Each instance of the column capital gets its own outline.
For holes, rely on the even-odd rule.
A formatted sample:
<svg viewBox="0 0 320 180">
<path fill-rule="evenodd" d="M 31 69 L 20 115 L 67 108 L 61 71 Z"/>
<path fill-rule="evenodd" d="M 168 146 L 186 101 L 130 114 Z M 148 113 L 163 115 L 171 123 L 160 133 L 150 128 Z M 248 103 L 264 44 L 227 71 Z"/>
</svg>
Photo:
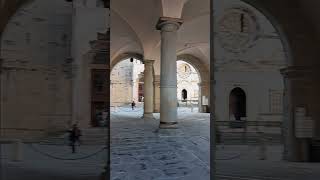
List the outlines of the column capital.
<svg viewBox="0 0 320 180">
<path fill-rule="evenodd" d="M 157 23 L 156 28 L 158 30 L 171 32 L 176 31 L 179 29 L 183 22 L 184 21 L 180 18 L 163 17 L 160 17 Z"/>
</svg>

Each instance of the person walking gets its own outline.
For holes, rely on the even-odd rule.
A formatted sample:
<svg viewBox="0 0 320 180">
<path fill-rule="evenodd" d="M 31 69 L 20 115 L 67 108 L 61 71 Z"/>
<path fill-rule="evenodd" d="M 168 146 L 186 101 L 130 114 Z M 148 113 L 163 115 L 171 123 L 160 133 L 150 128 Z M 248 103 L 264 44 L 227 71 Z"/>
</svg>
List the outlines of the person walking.
<svg viewBox="0 0 320 180">
<path fill-rule="evenodd" d="M 134 110 L 135 106 L 136 106 L 135 101 L 132 101 L 131 106 L 132 106 L 132 110 Z"/>
<path fill-rule="evenodd" d="M 71 134 L 69 135 L 70 145 L 72 149 L 72 153 L 76 153 L 76 143 L 78 142 L 80 145 L 80 136 L 82 136 L 81 131 L 78 127 L 77 124 L 74 124 L 71 130 L 67 131 Z"/>
</svg>

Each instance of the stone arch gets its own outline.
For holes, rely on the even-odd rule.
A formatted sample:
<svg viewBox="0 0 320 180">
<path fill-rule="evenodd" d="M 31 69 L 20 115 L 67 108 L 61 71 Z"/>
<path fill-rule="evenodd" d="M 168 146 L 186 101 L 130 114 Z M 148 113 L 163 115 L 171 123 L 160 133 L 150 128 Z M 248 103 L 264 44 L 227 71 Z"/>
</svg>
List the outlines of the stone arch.
<svg viewBox="0 0 320 180">
<path fill-rule="evenodd" d="M 111 26 L 115 24 L 114 23 L 116 24 L 111 32 L 111 38 L 116 37 L 117 30 L 115 29 L 119 26 L 115 26 L 117 25 L 120 25 L 122 30 L 125 29 L 127 30 L 128 36 L 129 37 L 136 43 L 136 47 L 133 49 L 139 49 L 137 50 L 132 50 L 132 48 L 128 48 L 125 46 L 123 46 L 119 49 L 114 49 L 113 45 L 111 44 L 110 48 L 113 50 L 110 50 L 115 52 L 111 54 L 112 60 L 117 59 L 119 55 L 120 56 L 129 52 L 131 54 L 144 54 L 144 48 L 143 43 L 137 32 L 129 22 L 115 10 L 112 8 L 110 8 L 111 13 L 110 18 L 111 16 Z M 118 42 L 121 39 L 117 39 Z M 129 44 L 126 42 L 128 46 L 130 43 Z"/>
<path fill-rule="evenodd" d="M 35 0 L 25 0 L 15 1 L 7 0 L 6 2 L 5 0 L 3 7 L 1 8 L 0 19 L 0 36 L 2 36 L 2 34 L 6 26 L 11 18 L 18 10 L 20 8 L 24 5 L 25 5 L 34 1 Z"/>
<path fill-rule="evenodd" d="M 258 2 L 254 0 L 240 0 L 251 6 L 257 10 L 264 15 L 266 19 L 270 22 L 277 32 L 279 34 L 281 42 L 285 52 L 286 60 L 287 64 L 289 64 L 292 62 L 291 49 L 288 39 L 288 37 L 284 29 L 284 28 L 276 17 L 266 8 Z"/>
<path fill-rule="evenodd" d="M 127 52 L 129 53 L 124 53 L 118 56 L 112 60 L 111 65 L 110 64 L 111 70 L 112 70 L 115 65 L 124 60 L 130 58 L 134 58 L 141 61 L 143 64 L 144 62 L 144 58 L 142 54 L 137 53 L 133 53 Z"/>
<path fill-rule="evenodd" d="M 285 49 L 288 65 L 291 66 L 297 65 L 301 66 L 305 66 L 306 64 L 311 62 L 310 67 L 313 62 L 310 58 L 307 59 L 302 57 L 316 57 L 316 45 L 314 42 L 315 37 L 320 38 L 311 28 L 304 28 L 307 27 L 312 27 L 305 18 L 304 16 L 296 12 L 301 12 L 300 6 L 297 1 L 291 1 L 285 0 L 280 2 L 275 0 L 265 1 L 264 2 L 257 0 L 240 0 L 255 8 L 263 14 L 275 28 L 280 36 L 280 38 Z M 292 6 L 287 6 L 290 4 Z"/>
<path fill-rule="evenodd" d="M 282 69 L 281 72 L 284 77 L 285 92 L 284 93 L 284 107 L 283 126 L 286 127 L 283 132 L 284 140 L 284 159 L 291 161 L 309 161 L 310 157 L 308 152 L 301 150 L 310 146 L 310 142 L 303 142 L 297 139 L 294 134 L 294 122 L 293 111 L 295 107 L 301 104 L 306 104 L 309 111 L 309 115 L 315 118 L 315 119 L 320 117 L 318 110 L 320 103 L 314 99 L 319 99 L 319 95 L 317 92 L 320 88 L 317 84 L 320 82 L 316 77 L 320 75 L 317 69 L 320 65 L 320 63 L 317 59 L 317 55 L 318 47 L 316 43 L 319 41 L 319 36 L 316 31 L 316 28 L 310 22 L 302 12 L 300 1 L 288 0 L 279 1 L 275 0 L 264 1 L 254 0 L 241 0 L 250 5 L 258 10 L 267 18 L 277 31 L 280 36 L 285 52 L 287 59 L 287 68 Z M 316 122 L 315 129 L 320 127 L 320 123 Z M 302 88 L 303 84 L 309 84 L 308 87 Z M 320 132 L 316 131 L 317 137 L 320 137 Z"/>
<path fill-rule="evenodd" d="M 199 112 L 208 112 L 208 109 L 210 105 L 210 103 L 208 100 L 208 105 L 205 101 L 205 98 L 208 99 L 210 98 L 210 72 L 206 65 L 198 58 L 190 54 L 181 54 L 183 55 L 178 55 L 177 60 L 180 60 L 188 63 L 194 67 L 194 68 L 197 72 L 199 76 L 199 102 L 198 108 L 199 106 Z"/>
<path fill-rule="evenodd" d="M 179 55 L 177 56 L 177 60 L 180 60 L 188 63 L 192 65 L 195 69 L 199 75 L 200 79 L 200 83 L 210 82 L 209 81 L 209 70 L 206 65 L 203 64 L 201 60 L 194 56 L 189 54 L 182 54 L 184 55 Z"/>
<path fill-rule="evenodd" d="M 110 70 L 110 87 L 113 87 L 114 79 L 111 79 L 114 70 L 117 65 L 122 62 L 128 60 L 132 58 L 137 60 L 141 62 L 143 64 L 144 68 L 144 70 L 141 72 L 145 73 L 145 61 L 143 58 L 143 55 L 136 53 L 124 53 L 115 58 L 111 63 Z M 136 94 L 132 94 L 133 99 L 138 102 L 138 101 L 141 102 L 141 99 L 139 99 L 143 96 L 139 96 L 142 94 L 138 93 L 141 91 L 139 90 L 137 92 L 138 94 L 137 98 L 136 96 L 135 98 Z M 117 106 L 113 104 L 114 101 L 110 100 L 112 108 L 114 106 L 112 105 Z M 139 82 L 143 82 L 144 84 L 145 80 L 144 81 L 142 81 L 144 78 L 140 78 L 139 81 Z M 138 83 L 137 86 L 132 85 L 134 86 L 132 87 L 138 87 L 138 89 L 139 89 L 140 83 Z M 110 94 L 110 96 L 112 92 L 115 92 L 113 88 L 111 88 Z M 152 77 L 154 78 L 154 73 L 152 73 Z M 117 89 L 120 87 L 114 87 Z M 141 86 L 144 87 L 144 85 Z M 145 98 L 144 96 L 143 98 Z"/>
</svg>

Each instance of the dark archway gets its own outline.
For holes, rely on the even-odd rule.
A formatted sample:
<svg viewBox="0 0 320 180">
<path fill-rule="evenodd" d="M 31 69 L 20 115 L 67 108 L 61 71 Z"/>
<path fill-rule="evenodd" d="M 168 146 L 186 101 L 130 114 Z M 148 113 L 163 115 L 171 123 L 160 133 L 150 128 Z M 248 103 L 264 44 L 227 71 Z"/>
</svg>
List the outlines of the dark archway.
<svg viewBox="0 0 320 180">
<path fill-rule="evenodd" d="M 232 90 L 229 97 L 229 101 L 230 119 L 232 116 L 234 117 L 236 121 L 238 121 L 242 120 L 242 118 L 246 117 L 246 95 L 243 89 L 242 89 L 238 87 Z"/>
<path fill-rule="evenodd" d="M 183 89 L 181 93 L 182 98 L 184 101 L 187 100 L 187 90 L 185 89 Z"/>
</svg>

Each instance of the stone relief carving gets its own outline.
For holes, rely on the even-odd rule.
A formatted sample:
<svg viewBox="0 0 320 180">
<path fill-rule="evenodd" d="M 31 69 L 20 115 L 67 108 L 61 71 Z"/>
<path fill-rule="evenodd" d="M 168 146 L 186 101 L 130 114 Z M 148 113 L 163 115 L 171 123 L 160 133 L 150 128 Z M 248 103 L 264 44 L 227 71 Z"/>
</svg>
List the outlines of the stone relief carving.
<svg viewBox="0 0 320 180">
<path fill-rule="evenodd" d="M 218 21 L 218 26 L 217 24 L 218 29 L 217 36 L 219 41 L 222 45 L 223 48 L 230 52 L 236 53 L 240 53 L 253 46 L 258 37 L 259 28 L 259 24 L 257 22 L 255 15 L 249 10 L 245 8 L 239 7 L 238 8 L 234 8 L 227 10 L 225 14 Z"/>
</svg>

